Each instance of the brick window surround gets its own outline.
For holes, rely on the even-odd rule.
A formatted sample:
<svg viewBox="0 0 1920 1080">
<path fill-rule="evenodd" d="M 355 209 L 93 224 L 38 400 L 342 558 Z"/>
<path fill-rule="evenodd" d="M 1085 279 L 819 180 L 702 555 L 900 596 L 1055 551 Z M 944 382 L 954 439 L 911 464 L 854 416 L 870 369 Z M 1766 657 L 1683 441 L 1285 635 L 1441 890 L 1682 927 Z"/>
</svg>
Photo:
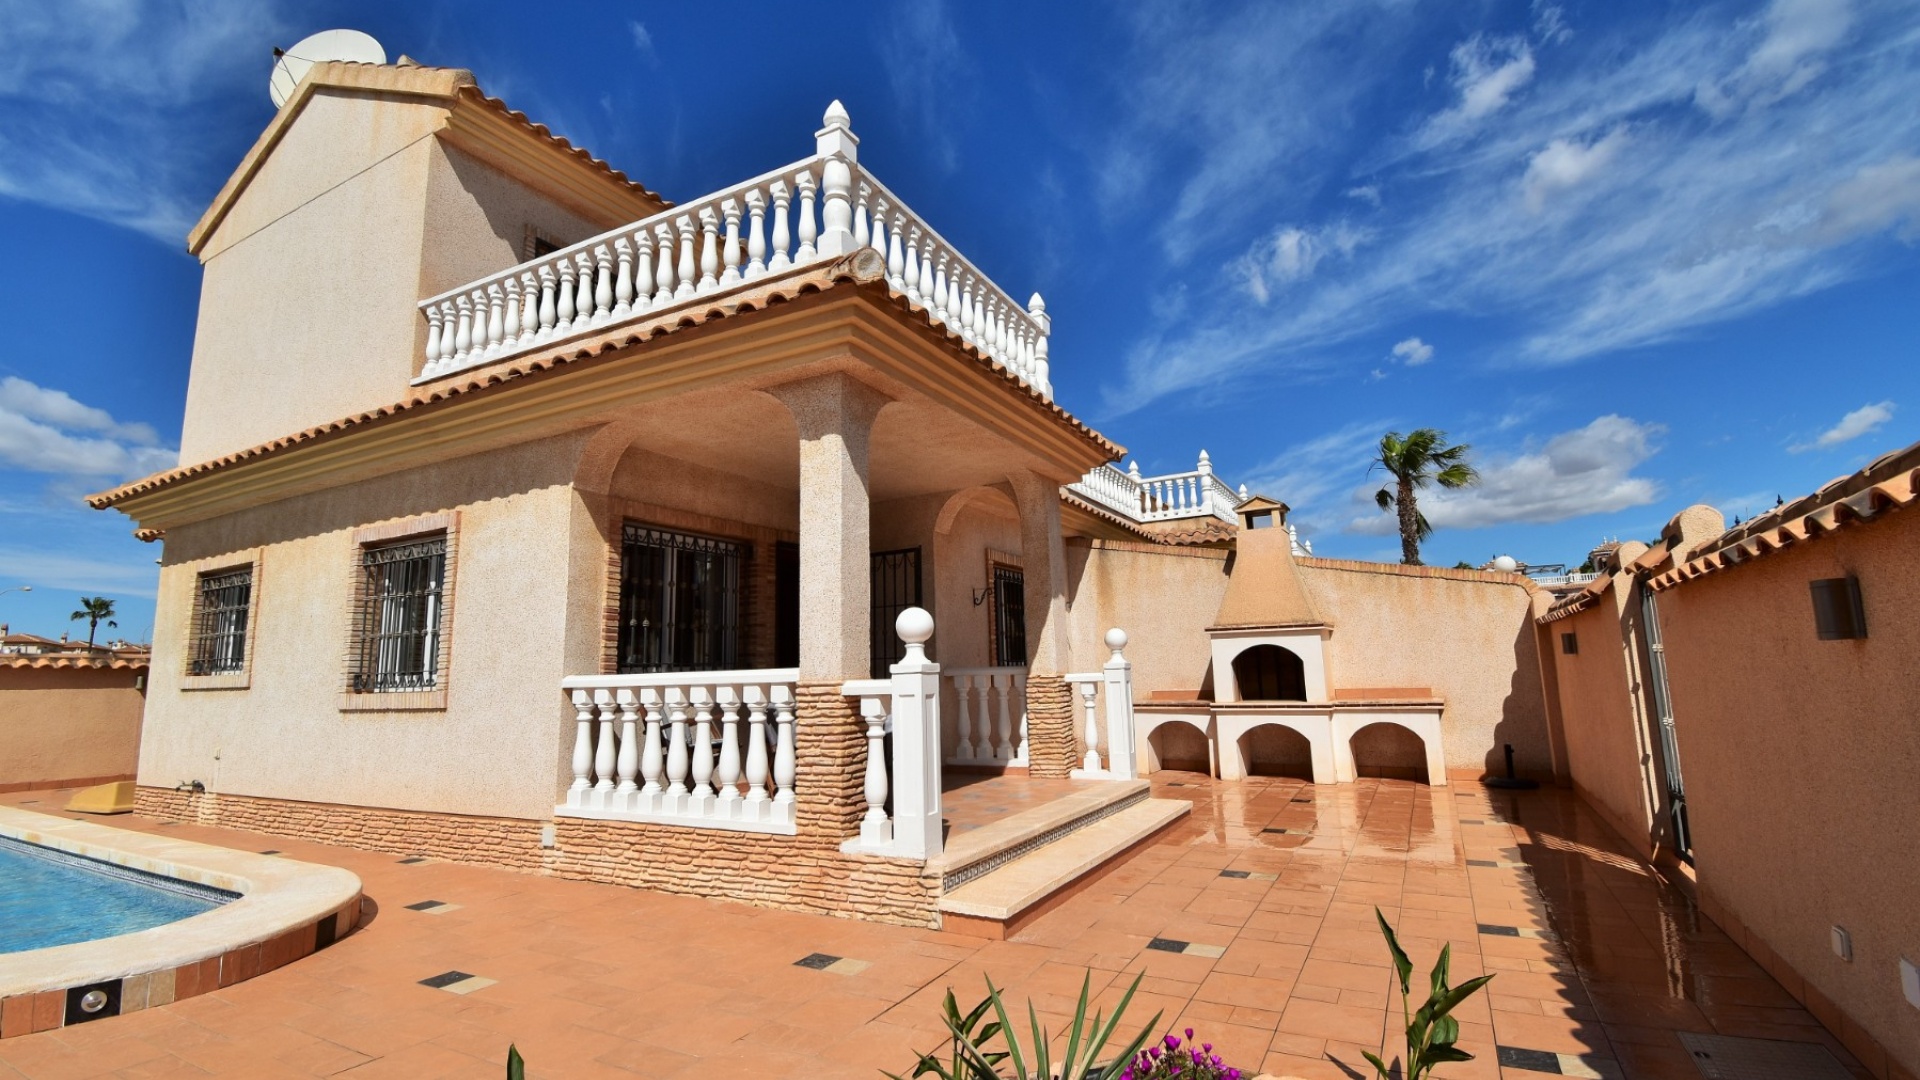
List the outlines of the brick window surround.
<svg viewBox="0 0 1920 1080">
<path fill-rule="evenodd" d="M 338 703 L 340 711 L 444 711 L 447 707 L 454 633 L 459 529 L 458 510 L 394 520 L 364 527 L 353 531 L 350 552 L 350 615 Z M 435 686 L 430 689 L 370 692 L 355 689 L 355 678 L 364 647 L 361 615 L 368 601 L 365 556 L 368 550 L 402 542 L 434 539 L 444 535 L 445 551 L 439 597 Z"/>
</svg>

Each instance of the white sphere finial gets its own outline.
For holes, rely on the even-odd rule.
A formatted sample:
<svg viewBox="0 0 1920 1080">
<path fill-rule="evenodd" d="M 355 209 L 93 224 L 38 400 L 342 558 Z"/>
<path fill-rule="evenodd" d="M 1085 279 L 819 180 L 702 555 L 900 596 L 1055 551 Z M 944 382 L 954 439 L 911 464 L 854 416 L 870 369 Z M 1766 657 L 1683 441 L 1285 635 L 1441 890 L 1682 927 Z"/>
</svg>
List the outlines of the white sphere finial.
<svg viewBox="0 0 1920 1080">
<path fill-rule="evenodd" d="M 1117 626 L 1108 630 L 1104 638 L 1106 645 L 1117 655 L 1125 648 L 1130 638 L 1125 631 Z"/>
<path fill-rule="evenodd" d="M 1492 565 L 1495 570 L 1505 572 L 1515 572 L 1518 568 L 1518 561 L 1509 555 L 1501 554 L 1492 561 Z"/>
<path fill-rule="evenodd" d="M 826 111 L 823 120 L 823 126 L 828 128 L 837 127 L 850 129 L 850 115 L 840 100 L 834 99 Z"/>
<path fill-rule="evenodd" d="M 897 618 L 895 625 L 896 633 L 907 646 L 917 648 L 930 639 L 934 632 L 934 620 L 930 613 L 922 608 L 915 606 L 904 609 Z"/>
<path fill-rule="evenodd" d="M 1028 308 L 1030 314 L 1040 314 L 1046 312 L 1046 305 L 1040 293 L 1034 292 L 1030 298 Z"/>
</svg>

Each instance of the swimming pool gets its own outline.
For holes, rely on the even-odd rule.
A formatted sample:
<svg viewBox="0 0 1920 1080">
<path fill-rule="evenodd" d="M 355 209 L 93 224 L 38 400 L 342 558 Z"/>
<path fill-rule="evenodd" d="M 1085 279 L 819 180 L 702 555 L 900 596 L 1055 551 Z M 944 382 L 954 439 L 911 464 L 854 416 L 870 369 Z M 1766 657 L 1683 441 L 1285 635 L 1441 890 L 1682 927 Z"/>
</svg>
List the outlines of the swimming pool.
<svg viewBox="0 0 1920 1080">
<path fill-rule="evenodd" d="M 0 954 L 14 953 L 134 933 L 207 912 L 239 897 L 239 893 L 179 880 L 0 836 L 0 880 L 7 884 L 0 892 Z"/>
</svg>

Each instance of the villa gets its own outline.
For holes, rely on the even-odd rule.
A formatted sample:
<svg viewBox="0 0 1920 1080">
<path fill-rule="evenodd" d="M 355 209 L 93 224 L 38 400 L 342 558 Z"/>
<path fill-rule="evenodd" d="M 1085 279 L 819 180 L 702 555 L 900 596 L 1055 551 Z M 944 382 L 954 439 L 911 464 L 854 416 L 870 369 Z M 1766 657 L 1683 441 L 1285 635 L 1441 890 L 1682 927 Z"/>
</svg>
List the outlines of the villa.
<svg viewBox="0 0 1920 1080">
<path fill-rule="evenodd" d="M 1879 1075 L 1920 1053 L 1920 972 L 1900 999 L 1920 938 L 1912 904 L 1915 736 L 1890 718 L 1919 703 L 1890 650 L 1913 645 L 1912 502 L 1920 468 L 1914 449 L 1730 533 L 1705 507 L 1683 512 L 1656 546 L 1619 545 L 1591 581 L 1550 591 L 1521 574 L 1315 558 L 1288 525 L 1284 496 L 1230 485 L 1202 450 L 1192 471 L 1149 477 L 1053 396 L 1053 325 L 1039 294 L 1021 304 L 864 166 L 851 117 L 835 102 L 801 158 L 701 197 L 674 203 L 482 93 L 469 72 L 398 64 L 319 63 L 272 120 L 188 237 L 205 270 L 178 468 L 92 497 L 165 546 L 137 777 L 142 815 L 996 939 L 1012 934 L 1179 822 L 1190 804 L 1152 796 L 1151 773 L 1183 768 L 1220 781 L 1283 774 L 1330 786 L 1383 776 L 1443 787 L 1508 776 L 1570 785 L 1650 860 L 1697 884 L 1705 907 Z M 1870 833 L 1840 847 L 1756 794 L 1871 789 Z M 1818 654 L 1801 572 L 1815 573 L 1820 640 L 1849 637 L 1846 666 Z M 1799 679 L 1821 687 L 1819 710 L 1782 708 Z M 1782 634 L 1763 656 L 1736 632 L 1759 624 Z M 1828 915 L 1824 884 L 1859 886 Z M 1738 747 L 1761 736 L 1781 741 L 1764 756 Z"/>
</svg>

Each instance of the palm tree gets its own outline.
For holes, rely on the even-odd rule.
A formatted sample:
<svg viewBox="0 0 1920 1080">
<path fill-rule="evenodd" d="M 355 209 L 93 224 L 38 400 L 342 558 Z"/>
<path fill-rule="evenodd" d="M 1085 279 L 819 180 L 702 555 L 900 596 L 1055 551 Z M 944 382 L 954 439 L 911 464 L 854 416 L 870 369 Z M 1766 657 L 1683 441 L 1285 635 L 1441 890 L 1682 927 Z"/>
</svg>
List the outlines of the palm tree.
<svg viewBox="0 0 1920 1080">
<path fill-rule="evenodd" d="M 81 609 L 71 614 L 70 621 L 89 620 L 88 648 L 92 649 L 98 625 L 103 621 L 110 627 L 118 627 L 112 617 L 116 614 L 114 600 L 102 597 L 82 597 L 80 601 Z"/>
<path fill-rule="evenodd" d="M 1403 437 L 1397 432 L 1388 432 L 1380 440 L 1378 456 L 1372 465 L 1392 475 L 1396 481 L 1395 489 L 1381 488 L 1375 496 L 1380 509 L 1397 511 L 1404 565 L 1421 565 L 1418 545 L 1432 533 L 1432 527 L 1417 507 L 1416 490 L 1438 481 L 1442 488 L 1459 489 L 1478 483 L 1480 474 L 1465 460 L 1471 447 L 1464 445 L 1447 445 L 1445 432 L 1423 427 Z"/>
</svg>

